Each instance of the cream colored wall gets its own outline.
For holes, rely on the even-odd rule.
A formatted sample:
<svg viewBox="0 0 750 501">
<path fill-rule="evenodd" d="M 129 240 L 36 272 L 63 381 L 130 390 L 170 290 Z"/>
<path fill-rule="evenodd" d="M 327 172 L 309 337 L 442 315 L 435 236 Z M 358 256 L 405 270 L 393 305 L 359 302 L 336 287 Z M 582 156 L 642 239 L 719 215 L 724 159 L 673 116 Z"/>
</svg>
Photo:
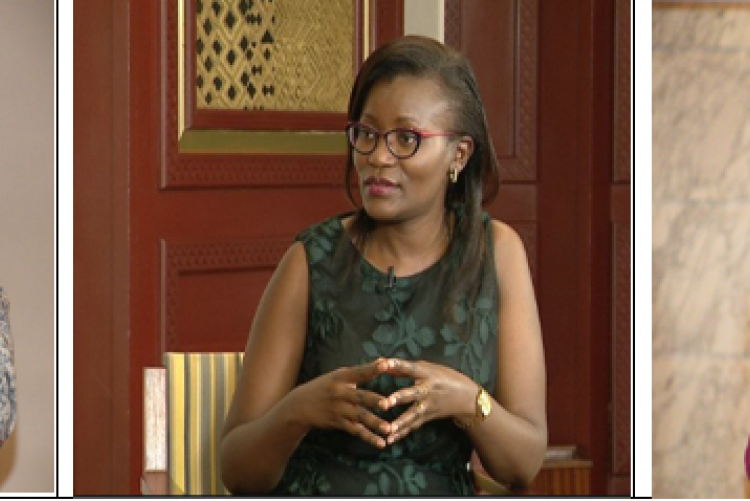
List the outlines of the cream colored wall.
<svg viewBox="0 0 750 501">
<path fill-rule="evenodd" d="M 408 0 L 404 2 L 404 35 L 415 34 L 427 36 L 442 41 L 444 40 L 444 2 L 433 0 Z"/>
<path fill-rule="evenodd" d="M 750 432 L 750 7 L 694 7 L 656 8 L 653 12 L 652 104 L 653 108 L 653 286 L 653 497 L 743 497 L 745 493 L 744 452 Z"/>
<path fill-rule="evenodd" d="M 0 450 L 0 494 L 12 492 L 54 492 L 54 486 L 54 141 L 54 0 L 2 0 L 0 15 L 0 150 L 0 282 L 11 300 L 10 311 L 11 328 L 15 341 L 18 414 L 14 433 Z"/>
</svg>

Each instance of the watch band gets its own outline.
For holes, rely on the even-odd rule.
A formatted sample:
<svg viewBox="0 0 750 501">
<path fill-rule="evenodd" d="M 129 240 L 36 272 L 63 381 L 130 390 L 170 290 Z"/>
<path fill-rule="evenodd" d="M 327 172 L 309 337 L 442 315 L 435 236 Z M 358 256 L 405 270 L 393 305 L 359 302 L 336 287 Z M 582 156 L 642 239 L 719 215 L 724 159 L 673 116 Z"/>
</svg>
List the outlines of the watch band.
<svg viewBox="0 0 750 501">
<path fill-rule="evenodd" d="M 455 424 L 461 428 L 467 430 L 484 421 L 490 414 L 492 410 L 491 398 L 488 392 L 483 387 L 479 386 L 479 390 L 475 399 L 476 407 L 475 418 L 467 423 L 457 418 L 454 418 Z"/>
</svg>

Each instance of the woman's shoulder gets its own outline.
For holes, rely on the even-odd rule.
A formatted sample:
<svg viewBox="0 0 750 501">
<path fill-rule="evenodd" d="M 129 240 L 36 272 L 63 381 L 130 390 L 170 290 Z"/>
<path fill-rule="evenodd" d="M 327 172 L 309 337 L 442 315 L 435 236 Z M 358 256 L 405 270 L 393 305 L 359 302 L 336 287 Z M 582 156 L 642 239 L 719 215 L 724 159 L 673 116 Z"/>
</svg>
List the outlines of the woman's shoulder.
<svg viewBox="0 0 750 501">
<path fill-rule="evenodd" d="M 342 236 L 348 227 L 346 225 L 349 219 L 350 213 L 343 213 L 314 224 L 297 234 L 295 238 L 295 244 L 303 247 L 310 265 L 317 265 L 318 263 L 332 261 L 328 258 L 332 257 L 341 246 Z"/>
<path fill-rule="evenodd" d="M 492 218 L 487 214 L 488 224 L 491 229 L 494 243 L 496 244 L 505 245 L 511 242 L 520 240 L 520 237 L 515 229 L 507 223 L 501 220 Z"/>
<path fill-rule="evenodd" d="M 321 221 L 315 223 L 309 226 L 298 233 L 295 239 L 296 240 L 304 242 L 312 237 L 323 235 L 332 236 L 339 233 L 347 227 L 351 219 L 352 213 L 341 213 Z"/>
<path fill-rule="evenodd" d="M 518 232 L 510 225 L 500 220 L 494 219 L 490 219 L 489 224 L 491 231 L 494 255 L 496 263 L 501 263 L 516 262 L 520 258 L 526 259 L 526 253 L 524 244 Z"/>
</svg>

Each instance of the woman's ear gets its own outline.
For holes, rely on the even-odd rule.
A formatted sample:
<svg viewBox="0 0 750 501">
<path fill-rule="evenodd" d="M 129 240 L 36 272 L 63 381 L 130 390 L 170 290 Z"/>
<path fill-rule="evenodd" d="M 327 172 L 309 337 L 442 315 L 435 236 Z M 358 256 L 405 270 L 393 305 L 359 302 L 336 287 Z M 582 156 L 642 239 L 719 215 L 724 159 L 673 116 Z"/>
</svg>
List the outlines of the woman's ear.
<svg viewBox="0 0 750 501">
<path fill-rule="evenodd" d="M 474 151 L 474 140 L 469 136 L 462 136 L 459 140 L 456 146 L 456 151 L 454 161 L 458 168 L 459 172 L 465 167 Z"/>
</svg>

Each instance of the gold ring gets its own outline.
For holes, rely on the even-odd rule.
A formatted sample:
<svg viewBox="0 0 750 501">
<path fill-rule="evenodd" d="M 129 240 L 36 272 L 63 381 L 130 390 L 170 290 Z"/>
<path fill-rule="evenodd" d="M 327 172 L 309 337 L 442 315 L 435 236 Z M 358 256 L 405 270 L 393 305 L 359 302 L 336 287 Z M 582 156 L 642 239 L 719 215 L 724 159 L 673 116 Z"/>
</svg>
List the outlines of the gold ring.
<svg viewBox="0 0 750 501">
<path fill-rule="evenodd" d="M 417 404 L 418 409 L 420 413 L 420 414 L 424 414 L 426 411 L 426 407 L 422 401 L 419 401 Z"/>
</svg>

